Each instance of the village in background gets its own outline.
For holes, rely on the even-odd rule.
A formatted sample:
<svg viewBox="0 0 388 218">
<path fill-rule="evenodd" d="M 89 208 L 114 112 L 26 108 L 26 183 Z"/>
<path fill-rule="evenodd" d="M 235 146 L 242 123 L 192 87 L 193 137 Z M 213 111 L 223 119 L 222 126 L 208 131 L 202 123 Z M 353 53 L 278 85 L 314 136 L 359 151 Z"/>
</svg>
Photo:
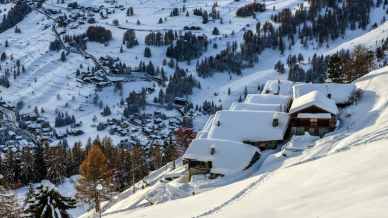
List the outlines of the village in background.
<svg viewBox="0 0 388 218">
<path fill-rule="evenodd" d="M 383 188 L 388 174 L 376 166 L 385 164 L 385 149 L 374 144 L 385 144 L 388 133 L 386 123 L 388 59 L 388 25 L 386 21 L 388 0 L 213 0 L 0 0 L 0 86 L 0 217 L 10 218 L 33 217 L 61 218 L 74 217 L 90 218 L 165 217 L 308 217 L 312 214 L 318 217 L 377 217 L 388 194 Z M 363 208 L 374 208 L 373 214 Z M 356 187 L 360 192 L 351 192 Z"/>
</svg>

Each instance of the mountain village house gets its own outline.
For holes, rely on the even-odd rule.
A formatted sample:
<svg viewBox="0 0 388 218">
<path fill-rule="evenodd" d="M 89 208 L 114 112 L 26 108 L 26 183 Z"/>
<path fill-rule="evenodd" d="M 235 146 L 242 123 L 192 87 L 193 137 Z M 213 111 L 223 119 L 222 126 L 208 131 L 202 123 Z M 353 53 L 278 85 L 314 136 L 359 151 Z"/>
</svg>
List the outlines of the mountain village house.
<svg viewBox="0 0 388 218">
<path fill-rule="evenodd" d="M 343 107 L 352 104 L 355 99 L 356 89 L 355 84 L 349 84 L 327 83 L 319 83 L 321 84 L 313 83 L 300 83 L 302 84 L 297 84 L 293 86 L 293 99 L 296 99 L 311 92 L 316 91 L 329 98 L 333 100 L 338 107 Z"/>
<path fill-rule="evenodd" d="M 261 156 L 260 152 L 269 149 L 274 149 L 283 144 L 290 134 L 299 135 L 309 134 L 321 137 L 336 128 L 339 111 L 338 107 L 343 107 L 352 103 L 355 99 L 356 87 L 352 84 L 338 84 L 332 83 L 318 84 L 294 83 L 282 80 L 271 80 L 265 84 L 261 94 L 248 94 L 243 103 L 233 103 L 228 110 L 218 111 L 215 115 L 210 116 L 204 127 L 197 135 L 188 148 L 183 157 L 184 161 L 188 166 L 190 175 L 210 173 L 211 177 L 221 175 L 227 175 L 242 171 L 253 165 Z"/>
<path fill-rule="evenodd" d="M 314 91 L 307 94 L 297 98 L 293 102 L 289 112 L 290 116 L 291 133 L 298 135 L 304 135 L 305 132 L 309 132 L 310 135 L 322 136 L 328 132 L 332 131 L 335 129 L 337 121 L 336 117 L 339 112 L 337 107 L 334 101 L 328 98 L 324 95 L 317 91 Z"/>
<path fill-rule="evenodd" d="M 186 151 L 183 157 L 184 161 L 188 166 L 191 175 L 211 173 L 213 176 L 222 175 L 228 175 L 243 171 L 251 166 L 258 160 L 259 160 L 261 155 L 260 150 L 250 145 L 226 140 L 216 139 L 194 139 Z"/>
</svg>

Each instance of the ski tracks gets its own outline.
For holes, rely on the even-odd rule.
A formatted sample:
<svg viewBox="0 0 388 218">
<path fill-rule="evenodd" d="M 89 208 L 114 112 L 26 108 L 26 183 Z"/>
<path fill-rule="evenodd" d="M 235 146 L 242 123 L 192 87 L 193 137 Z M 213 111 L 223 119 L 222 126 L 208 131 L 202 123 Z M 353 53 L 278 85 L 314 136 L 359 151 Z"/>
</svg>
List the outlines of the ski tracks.
<svg viewBox="0 0 388 218">
<path fill-rule="evenodd" d="M 191 217 L 194 218 L 199 218 L 208 216 L 212 214 L 214 214 L 224 209 L 224 208 L 241 199 L 252 190 L 262 183 L 265 179 L 271 175 L 271 173 L 267 173 L 262 175 L 256 180 L 248 185 L 247 187 L 243 189 L 239 192 L 223 203 L 197 216 Z"/>
</svg>

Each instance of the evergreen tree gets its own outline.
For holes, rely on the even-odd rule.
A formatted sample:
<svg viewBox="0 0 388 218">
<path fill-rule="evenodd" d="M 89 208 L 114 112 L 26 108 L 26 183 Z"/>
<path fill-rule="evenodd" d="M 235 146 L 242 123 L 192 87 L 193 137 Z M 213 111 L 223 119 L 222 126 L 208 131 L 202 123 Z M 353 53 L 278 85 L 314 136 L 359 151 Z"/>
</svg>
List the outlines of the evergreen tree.
<svg viewBox="0 0 388 218">
<path fill-rule="evenodd" d="M 146 47 L 144 51 L 144 57 L 149 58 L 152 56 L 151 51 L 149 47 Z"/>
<path fill-rule="evenodd" d="M 338 54 L 334 54 L 336 55 L 331 56 L 328 63 L 328 67 L 327 71 L 328 77 L 332 82 L 341 83 L 345 80 L 344 79 L 343 77 L 345 73 L 344 70 L 343 60 L 340 58 Z"/>
<path fill-rule="evenodd" d="M 60 60 L 63 62 L 67 61 L 66 60 L 66 55 L 64 51 L 61 52 L 61 56 Z"/>
<path fill-rule="evenodd" d="M 23 184 L 27 184 L 34 180 L 35 176 L 36 176 L 35 173 L 34 165 L 31 163 L 34 163 L 34 159 L 33 155 L 32 150 L 31 148 L 26 147 L 22 149 L 21 154 L 20 160 L 21 166 L 21 181 Z"/>
<path fill-rule="evenodd" d="M 59 146 L 55 147 L 49 147 L 46 152 L 47 170 L 47 179 L 48 179 L 55 184 L 59 184 L 59 183 L 63 182 L 64 179 L 66 175 L 66 164 L 67 166 L 66 157 L 66 151 L 64 147 L 65 146 Z"/>
<path fill-rule="evenodd" d="M 133 7 L 129 7 L 127 10 L 127 16 L 133 16 L 134 14 L 134 12 Z"/>
<path fill-rule="evenodd" d="M 18 218 L 22 217 L 22 211 L 16 199 L 15 194 L 11 191 L 6 189 L 4 186 L 0 185 L 0 217 L 9 218 Z M 1 177 L 0 180 L 2 179 Z"/>
<path fill-rule="evenodd" d="M 26 211 L 31 214 L 35 217 L 46 218 L 69 218 L 71 217 L 67 211 L 68 210 L 76 207 L 76 200 L 72 198 L 62 196 L 55 188 L 51 188 L 43 186 L 39 186 L 33 195 L 32 199 L 29 201 L 29 205 Z"/>
<path fill-rule="evenodd" d="M 146 160 L 146 154 L 144 150 L 143 146 L 139 145 L 134 145 L 132 149 L 131 150 L 131 172 L 134 174 L 135 182 L 140 180 L 144 178 L 148 173 L 148 170 Z"/>
<path fill-rule="evenodd" d="M 128 30 L 124 33 L 123 40 L 123 44 L 125 44 L 127 48 L 131 48 L 139 44 L 137 40 L 135 31 L 131 29 L 132 30 Z"/>
<path fill-rule="evenodd" d="M 47 173 L 47 164 L 45 160 L 44 153 L 44 149 L 43 145 L 39 144 L 38 144 L 35 149 L 33 155 L 34 157 L 33 166 L 35 174 L 35 178 L 34 180 L 35 182 L 39 182 L 44 179 L 46 179 Z"/>
<path fill-rule="evenodd" d="M 213 35 L 219 35 L 220 33 L 217 27 L 214 27 L 214 28 L 212 32 Z"/>
</svg>

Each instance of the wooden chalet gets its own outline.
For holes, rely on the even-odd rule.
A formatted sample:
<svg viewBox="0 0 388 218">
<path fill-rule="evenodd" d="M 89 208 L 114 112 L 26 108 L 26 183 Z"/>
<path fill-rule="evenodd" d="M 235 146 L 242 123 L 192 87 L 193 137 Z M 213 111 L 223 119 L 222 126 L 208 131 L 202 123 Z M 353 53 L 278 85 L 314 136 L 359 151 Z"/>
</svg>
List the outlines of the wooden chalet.
<svg viewBox="0 0 388 218">
<path fill-rule="evenodd" d="M 307 132 L 311 135 L 319 136 L 323 136 L 328 132 L 332 131 L 336 128 L 338 109 L 335 102 L 327 97 L 321 93 L 317 91 L 313 91 L 303 96 L 294 99 L 289 112 L 290 118 L 291 134 L 302 135 Z"/>
</svg>

